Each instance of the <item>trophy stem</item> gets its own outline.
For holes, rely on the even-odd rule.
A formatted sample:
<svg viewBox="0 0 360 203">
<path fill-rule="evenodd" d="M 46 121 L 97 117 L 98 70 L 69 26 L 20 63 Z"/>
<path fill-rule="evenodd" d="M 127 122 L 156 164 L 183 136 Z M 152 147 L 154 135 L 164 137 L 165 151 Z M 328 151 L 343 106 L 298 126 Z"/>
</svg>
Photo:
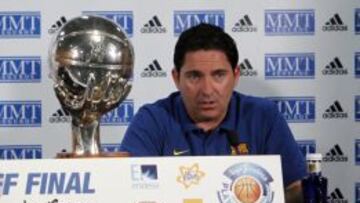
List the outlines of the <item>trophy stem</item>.
<svg viewBox="0 0 360 203">
<path fill-rule="evenodd" d="M 73 153 L 77 155 L 87 155 L 94 156 L 99 155 L 101 150 L 100 141 L 99 131 L 100 129 L 100 119 L 93 120 L 92 122 L 88 123 L 81 123 L 78 119 L 74 118 L 72 120 L 72 145 Z"/>
</svg>

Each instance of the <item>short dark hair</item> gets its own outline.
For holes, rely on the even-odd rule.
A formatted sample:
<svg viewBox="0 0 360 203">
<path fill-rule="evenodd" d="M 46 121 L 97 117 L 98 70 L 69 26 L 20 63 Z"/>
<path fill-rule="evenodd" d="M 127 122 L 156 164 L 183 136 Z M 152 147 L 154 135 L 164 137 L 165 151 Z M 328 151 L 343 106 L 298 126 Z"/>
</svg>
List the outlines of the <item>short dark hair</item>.
<svg viewBox="0 0 360 203">
<path fill-rule="evenodd" d="M 185 54 L 190 51 L 207 50 L 218 50 L 224 52 L 228 59 L 233 69 L 237 66 L 238 60 L 238 51 L 235 42 L 231 36 L 222 30 L 222 28 L 209 24 L 202 23 L 183 32 L 180 36 L 176 44 L 174 54 L 174 64 L 177 71 L 180 71 L 181 67 L 182 67 L 184 62 Z"/>
</svg>

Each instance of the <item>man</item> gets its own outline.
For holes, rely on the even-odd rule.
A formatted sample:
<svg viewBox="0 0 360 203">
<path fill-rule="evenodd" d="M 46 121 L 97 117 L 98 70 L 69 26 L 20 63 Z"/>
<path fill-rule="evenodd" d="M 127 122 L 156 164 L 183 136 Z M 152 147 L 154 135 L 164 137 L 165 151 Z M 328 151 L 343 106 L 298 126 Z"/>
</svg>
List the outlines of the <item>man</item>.
<svg viewBox="0 0 360 203">
<path fill-rule="evenodd" d="M 274 103 L 266 100 L 241 94 L 233 91 L 239 78 L 240 72 L 238 65 L 238 52 L 234 40 L 220 28 L 207 24 L 200 24 L 182 33 L 175 47 L 174 60 L 175 67 L 172 72 L 173 79 L 179 92 L 172 93 L 169 97 L 148 105 L 143 106 L 134 117 L 126 133 L 120 148 L 134 156 L 220 155 L 239 154 L 280 154 L 281 158 L 287 202 L 296 202 L 301 200 L 301 180 L 305 174 L 305 163 L 291 132 L 286 122 L 278 111 Z"/>
</svg>

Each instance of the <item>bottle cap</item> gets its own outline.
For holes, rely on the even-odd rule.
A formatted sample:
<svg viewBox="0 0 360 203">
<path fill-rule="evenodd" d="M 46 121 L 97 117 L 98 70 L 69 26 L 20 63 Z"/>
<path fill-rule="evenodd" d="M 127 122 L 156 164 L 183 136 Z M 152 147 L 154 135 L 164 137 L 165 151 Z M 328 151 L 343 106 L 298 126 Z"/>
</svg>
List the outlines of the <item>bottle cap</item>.
<svg viewBox="0 0 360 203">
<path fill-rule="evenodd" d="M 306 160 L 309 161 L 322 161 L 322 154 L 320 153 L 309 153 L 307 154 L 306 155 Z"/>
</svg>

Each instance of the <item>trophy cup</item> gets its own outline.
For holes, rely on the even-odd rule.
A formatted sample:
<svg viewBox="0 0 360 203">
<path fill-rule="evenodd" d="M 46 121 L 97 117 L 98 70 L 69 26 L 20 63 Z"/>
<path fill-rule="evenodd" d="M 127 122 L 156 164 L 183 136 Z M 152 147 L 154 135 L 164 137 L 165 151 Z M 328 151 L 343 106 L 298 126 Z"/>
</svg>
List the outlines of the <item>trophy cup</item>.
<svg viewBox="0 0 360 203">
<path fill-rule="evenodd" d="M 134 53 L 132 45 L 121 28 L 111 21 L 102 17 L 92 16 L 81 16 L 70 20 L 58 29 L 51 44 L 49 52 L 49 61 L 51 70 L 50 74 L 54 82 L 54 87 L 55 93 L 63 109 L 70 113 L 72 120 L 72 152 L 62 152 L 57 154 L 57 158 L 78 157 L 102 157 L 127 156 L 127 154 L 122 152 L 101 152 L 99 129 L 101 116 L 118 106 L 127 96 L 130 91 L 134 60 Z"/>
</svg>

